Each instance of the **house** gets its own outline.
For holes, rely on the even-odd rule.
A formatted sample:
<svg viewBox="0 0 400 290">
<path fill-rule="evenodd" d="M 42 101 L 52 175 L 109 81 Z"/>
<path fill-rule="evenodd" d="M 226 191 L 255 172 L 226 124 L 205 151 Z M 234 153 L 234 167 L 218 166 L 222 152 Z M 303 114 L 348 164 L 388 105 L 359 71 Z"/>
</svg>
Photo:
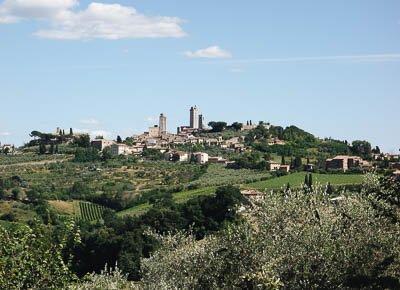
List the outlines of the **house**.
<svg viewBox="0 0 400 290">
<path fill-rule="evenodd" d="M 280 165 L 279 170 L 284 172 L 288 172 L 286 173 L 290 172 L 290 165 Z"/>
<path fill-rule="evenodd" d="M 189 160 L 189 155 L 187 152 L 179 151 L 170 151 L 165 153 L 165 159 L 169 161 L 178 162 L 185 162 Z"/>
<path fill-rule="evenodd" d="M 125 144 L 119 144 L 115 143 L 110 146 L 110 151 L 113 156 L 125 155 L 129 155 L 133 153 L 133 148 Z"/>
<path fill-rule="evenodd" d="M 15 146 L 10 144 L 4 144 L 1 148 L 0 152 L 1 152 L 5 154 L 13 154 L 15 151 Z"/>
<path fill-rule="evenodd" d="M 114 144 L 115 144 L 115 141 L 102 139 L 96 139 L 91 142 L 91 146 L 95 148 L 100 151 L 102 151 L 104 148 L 109 147 Z"/>
<path fill-rule="evenodd" d="M 393 162 L 389 163 L 389 168 L 392 169 L 400 170 L 400 162 Z"/>
<path fill-rule="evenodd" d="M 353 168 L 361 168 L 370 167 L 370 164 L 366 161 L 364 161 L 361 157 L 355 156 L 340 155 L 333 158 L 329 159 L 326 160 L 326 170 L 341 170 L 345 172 L 346 171 Z"/>
<path fill-rule="evenodd" d="M 265 193 L 259 191 L 253 190 L 249 189 L 251 190 L 241 190 L 241 194 L 251 200 L 261 200 L 265 198 Z"/>
<path fill-rule="evenodd" d="M 284 145 L 286 144 L 285 141 L 278 139 L 280 138 L 275 137 L 273 138 L 270 140 L 269 140 L 268 144 L 269 146 L 276 145 Z"/>
<path fill-rule="evenodd" d="M 392 174 L 393 179 L 396 180 L 400 181 L 400 170 L 395 170 Z"/>
<path fill-rule="evenodd" d="M 269 161 L 269 170 L 272 171 L 277 171 L 290 172 L 290 165 L 286 165 L 271 161 L 270 163 Z"/>
<path fill-rule="evenodd" d="M 312 171 L 313 171 L 315 166 L 313 165 L 315 164 L 305 164 L 304 166 L 304 170 L 307 171 L 311 172 Z"/>
<path fill-rule="evenodd" d="M 195 158 L 197 163 L 202 164 L 204 164 L 208 162 L 209 160 L 209 155 L 206 153 L 201 152 L 197 152 L 193 154 L 194 158 Z"/>
<path fill-rule="evenodd" d="M 276 162 L 269 162 L 269 170 L 272 171 L 276 171 L 280 169 L 281 164 Z"/>
</svg>

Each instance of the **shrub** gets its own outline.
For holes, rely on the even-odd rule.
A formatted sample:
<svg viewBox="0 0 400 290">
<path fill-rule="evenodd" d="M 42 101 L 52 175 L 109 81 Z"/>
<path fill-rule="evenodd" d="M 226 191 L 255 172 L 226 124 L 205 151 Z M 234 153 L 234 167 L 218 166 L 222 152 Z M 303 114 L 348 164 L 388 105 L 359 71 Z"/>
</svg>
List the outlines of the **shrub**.
<svg viewBox="0 0 400 290">
<path fill-rule="evenodd" d="M 183 288 L 208 289 L 221 288 L 234 289 L 238 288 L 287 289 L 341 289 L 345 288 L 396 289 L 400 288 L 400 225 L 378 214 L 369 200 L 373 198 L 358 194 L 352 194 L 337 201 L 331 201 L 322 188 L 315 186 L 313 190 L 306 193 L 299 191 L 293 192 L 289 190 L 281 194 L 268 194 L 265 199 L 243 213 L 243 222 L 232 225 L 218 234 L 209 236 L 198 242 L 194 237 L 182 234 L 163 236 L 153 235 L 164 245 L 149 258 L 142 261 L 143 286 L 151 288 Z"/>
<path fill-rule="evenodd" d="M 67 222 L 64 229 L 59 231 L 57 237 L 54 241 L 54 232 L 49 228 L 36 222 L 31 226 L 21 226 L 9 228 L 0 227 L 0 284 L 2 289 L 26 289 L 30 288 L 41 289 L 59 289 L 72 281 L 75 277 L 69 269 L 69 264 L 63 258 L 63 251 L 68 245 L 79 241 L 79 232 L 77 231 L 73 222 Z"/>
</svg>

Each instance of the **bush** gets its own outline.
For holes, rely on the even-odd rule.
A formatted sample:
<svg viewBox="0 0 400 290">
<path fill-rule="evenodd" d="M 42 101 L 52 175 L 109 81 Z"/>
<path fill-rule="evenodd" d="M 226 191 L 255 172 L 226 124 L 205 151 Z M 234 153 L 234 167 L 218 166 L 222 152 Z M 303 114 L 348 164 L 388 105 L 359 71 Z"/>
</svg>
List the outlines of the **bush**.
<svg viewBox="0 0 400 290">
<path fill-rule="evenodd" d="M 341 289 L 345 288 L 396 289 L 400 288 L 400 228 L 398 224 L 377 213 L 368 196 L 353 193 L 339 201 L 331 201 L 322 188 L 315 187 L 312 192 L 293 192 L 289 190 L 282 194 L 268 194 L 263 201 L 255 204 L 244 213 L 242 223 L 234 224 L 220 233 L 198 241 L 191 235 L 187 236 L 183 234 L 163 236 L 153 235 L 161 241 L 162 247 L 149 258 L 142 261 L 143 286 L 151 288 L 220 289 L 253 288 L 270 289 Z"/>
<path fill-rule="evenodd" d="M 53 240 L 54 236 L 54 232 L 50 229 L 35 222 L 31 227 L 25 225 L 6 229 L 0 225 L 0 284 L 2 289 L 28 289 L 32 288 L 39 289 L 60 289 L 76 278 L 69 269 L 68 264 L 63 258 L 63 251 L 68 244 L 72 244 L 79 241 L 79 234 L 76 230 L 74 223 L 68 222 L 63 230 L 58 232 L 57 239 Z"/>
</svg>

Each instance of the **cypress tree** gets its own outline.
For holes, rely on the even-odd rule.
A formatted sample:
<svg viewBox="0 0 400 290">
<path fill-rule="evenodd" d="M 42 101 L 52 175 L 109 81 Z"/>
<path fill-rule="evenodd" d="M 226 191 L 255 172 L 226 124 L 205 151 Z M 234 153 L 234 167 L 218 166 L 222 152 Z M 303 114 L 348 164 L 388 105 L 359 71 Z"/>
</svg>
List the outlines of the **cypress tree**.
<svg viewBox="0 0 400 290">
<path fill-rule="evenodd" d="M 331 182 L 328 182 L 326 190 L 326 192 L 328 195 L 332 195 L 333 193 L 333 189 L 330 183 Z"/>
<path fill-rule="evenodd" d="M 285 157 L 286 156 L 282 155 L 281 162 L 282 165 L 286 164 L 285 163 Z"/>
<path fill-rule="evenodd" d="M 74 129 L 70 128 L 70 133 L 68 134 L 72 136 L 73 134 L 73 130 Z"/>
<path fill-rule="evenodd" d="M 313 184 L 312 174 L 309 174 L 308 181 L 308 187 L 311 188 L 312 188 Z"/>
<path fill-rule="evenodd" d="M 39 154 L 43 155 L 44 154 L 46 153 L 46 146 L 42 143 L 40 143 L 39 148 Z"/>
<path fill-rule="evenodd" d="M 309 184 L 308 173 L 307 175 L 306 173 L 304 182 L 305 186 L 308 186 Z"/>
</svg>

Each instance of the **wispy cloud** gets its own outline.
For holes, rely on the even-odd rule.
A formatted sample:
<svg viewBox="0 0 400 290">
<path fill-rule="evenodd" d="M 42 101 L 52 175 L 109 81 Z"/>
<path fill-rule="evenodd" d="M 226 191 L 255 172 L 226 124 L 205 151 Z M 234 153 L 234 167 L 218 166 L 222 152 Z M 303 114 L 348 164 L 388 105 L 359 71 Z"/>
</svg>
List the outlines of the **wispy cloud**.
<svg viewBox="0 0 400 290">
<path fill-rule="evenodd" d="M 241 73 L 245 71 L 241 68 L 235 67 L 233 68 L 231 68 L 230 71 L 232 73 Z"/>
<path fill-rule="evenodd" d="M 149 116 L 145 118 L 145 121 L 149 123 L 156 123 L 158 120 L 159 119 L 155 116 Z"/>
<path fill-rule="evenodd" d="M 341 61 L 364 62 L 383 62 L 400 61 L 400 53 L 394 53 L 392 54 L 371 54 L 349 55 L 323 56 L 299 57 L 277 58 L 265 58 L 243 59 L 239 59 L 227 60 L 226 62 L 235 64 L 248 63 L 281 63 L 304 62 L 330 62 Z"/>
<path fill-rule="evenodd" d="M 89 4 L 87 8 L 79 10 L 74 9 L 80 5 L 78 0 L 5 0 L 0 6 L 0 23 L 16 23 L 25 20 L 38 20 L 40 24 L 46 23 L 50 26 L 35 32 L 36 37 L 65 40 L 93 39 L 97 38 L 114 40 L 116 39 L 139 38 L 160 38 L 171 37 L 175 38 L 187 36 L 180 25 L 184 22 L 177 17 L 155 16 L 150 16 L 139 13 L 134 7 L 117 4 L 110 4 L 93 2 Z"/>
<path fill-rule="evenodd" d="M 84 125 L 87 125 L 96 126 L 100 124 L 100 121 L 94 118 L 90 118 L 86 119 L 80 120 L 80 123 Z"/>
<path fill-rule="evenodd" d="M 197 50 L 198 51 L 187 51 L 184 53 L 187 57 L 192 58 L 231 58 L 232 54 L 228 51 L 223 49 L 218 46 L 211 46 L 206 48 Z"/>
<path fill-rule="evenodd" d="M 5 132 L 0 132 L 0 136 L 9 136 L 12 134 L 10 132 L 4 131 Z"/>
<path fill-rule="evenodd" d="M 93 130 L 91 129 L 87 129 L 73 128 L 73 131 L 76 133 L 83 133 L 88 134 L 93 138 L 97 137 L 98 136 L 102 136 L 105 138 L 109 138 L 113 136 L 112 132 L 106 130 L 100 129 Z"/>
</svg>

